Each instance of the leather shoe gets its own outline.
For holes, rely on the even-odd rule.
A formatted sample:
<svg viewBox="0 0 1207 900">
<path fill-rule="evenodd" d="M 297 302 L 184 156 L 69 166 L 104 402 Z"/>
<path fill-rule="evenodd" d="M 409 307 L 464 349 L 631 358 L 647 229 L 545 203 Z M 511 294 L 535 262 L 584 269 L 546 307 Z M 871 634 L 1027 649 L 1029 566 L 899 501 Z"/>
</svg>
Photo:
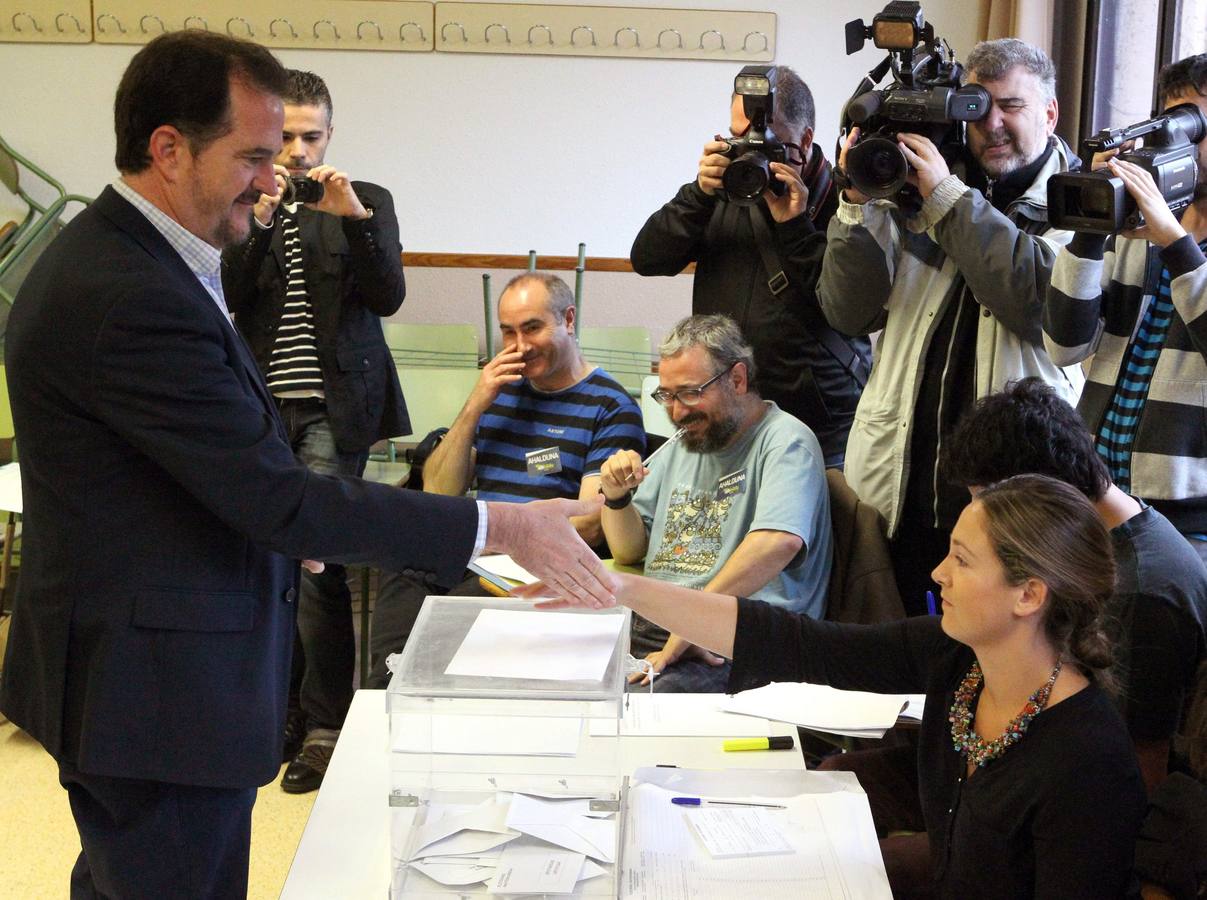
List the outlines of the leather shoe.
<svg viewBox="0 0 1207 900">
<path fill-rule="evenodd" d="M 333 752 L 338 732 L 323 730 L 315 730 L 308 735 L 302 749 L 288 766 L 281 780 L 282 790 L 288 793 L 299 794 L 310 792 L 319 788 L 323 780 Z"/>
<path fill-rule="evenodd" d="M 290 709 L 287 713 L 284 731 L 282 755 L 282 764 L 292 762 L 299 753 L 302 748 L 306 734 L 306 721 L 305 714 L 299 710 Z"/>
</svg>

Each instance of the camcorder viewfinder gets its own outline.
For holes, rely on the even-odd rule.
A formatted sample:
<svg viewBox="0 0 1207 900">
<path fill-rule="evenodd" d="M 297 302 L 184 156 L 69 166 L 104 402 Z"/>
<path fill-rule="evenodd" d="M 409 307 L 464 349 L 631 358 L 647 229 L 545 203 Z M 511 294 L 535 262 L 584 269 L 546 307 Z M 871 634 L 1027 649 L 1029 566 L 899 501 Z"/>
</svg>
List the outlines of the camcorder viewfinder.
<svg viewBox="0 0 1207 900">
<path fill-rule="evenodd" d="M 750 125 L 745 135 L 728 139 L 726 149 L 720 153 L 732 161 L 722 175 L 721 199 L 740 205 L 755 205 L 767 189 L 777 195 L 782 195 L 787 186 L 774 177 L 769 167 L 770 162 L 788 162 L 788 149 L 773 132 L 776 66 L 745 66 L 735 78 L 734 93 L 742 98 L 743 110 Z"/>
<path fill-rule="evenodd" d="M 987 116 L 992 99 L 980 85 L 962 85 L 963 67 L 955 60 L 948 44 L 936 37 L 932 26 L 925 21 L 919 2 L 895 0 L 874 17 L 870 27 L 859 19 L 846 24 L 846 48 L 848 55 L 858 52 L 870 38 L 876 47 L 889 50 L 888 56 L 865 76 L 844 108 L 842 128 L 861 127 L 860 141 L 847 152 L 845 173 L 854 188 L 871 198 L 892 198 L 907 211 L 915 211 L 922 203 L 916 189 L 906 181 L 910 166 L 897 144 L 900 132 L 918 133 L 930 139 L 951 164 L 964 145 L 964 124 Z M 874 88 L 891 70 L 894 81 L 885 89 Z"/>
<path fill-rule="evenodd" d="M 302 176 L 292 176 L 286 179 L 282 199 L 282 203 L 292 206 L 296 204 L 315 203 L 321 201 L 325 192 L 324 184 L 316 180 Z"/>
<path fill-rule="evenodd" d="M 1171 211 L 1178 213 L 1194 201 L 1197 179 L 1197 144 L 1207 138 L 1207 118 L 1195 104 L 1187 103 L 1175 106 L 1148 120 L 1117 130 L 1105 129 L 1083 142 L 1082 157 L 1089 159 L 1093 154 L 1117 149 L 1127 142 L 1142 139 L 1143 145 L 1120 153 L 1117 158 L 1134 163 L 1149 172 Z M 1054 227 L 1088 233 L 1111 234 L 1143 227 L 1145 219 L 1122 179 L 1106 170 L 1058 173 L 1048 180 L 1049 221 Z"/>
</svg>

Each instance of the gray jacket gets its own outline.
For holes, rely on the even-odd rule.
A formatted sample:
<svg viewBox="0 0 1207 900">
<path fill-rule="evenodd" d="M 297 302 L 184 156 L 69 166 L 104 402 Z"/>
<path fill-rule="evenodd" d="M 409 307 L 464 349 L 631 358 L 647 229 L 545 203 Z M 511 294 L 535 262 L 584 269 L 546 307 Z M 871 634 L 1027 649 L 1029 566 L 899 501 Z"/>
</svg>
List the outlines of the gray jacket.
<svg viewBox="0 0 1207 900">
<path fill-rule="evenodd" d="M 1079 366 L 1056 367 L 1044 348 L 1041 327 L 1042 302 L 1057 251 L 1071 239 L 1071 233 L 1047 226 L 1047 181 L 1051 175 L 1068 169 L 1071 152 L 1057 139 L 1056 149 L 1026 192 L 1001 213 L 981 194 L 952 174 L 937 186 L 916 217 L 906 220 L 895 205 L 883 200 L 855 206 L 842 199 L 836 216 L 831 220 L 818 293 L 822 309 L 832 327 L 851 335 L 883 330 L 877 343 L 871 375 L 859 403 L 847 446 L 845 476 L 862 500 L 880 509 L 894 535 L 901 519 L 915 406 L 921 377 L 940 374 L 923 372 L 928 346 L 943 310 L 967 283 L 982 308 L 977 337 L 976 397 L 1001 391 L 1009 381 L 1032 375 L 1041 377 L 1071 404 L 1075 404 L 1085 380 Z"/>
</svg>

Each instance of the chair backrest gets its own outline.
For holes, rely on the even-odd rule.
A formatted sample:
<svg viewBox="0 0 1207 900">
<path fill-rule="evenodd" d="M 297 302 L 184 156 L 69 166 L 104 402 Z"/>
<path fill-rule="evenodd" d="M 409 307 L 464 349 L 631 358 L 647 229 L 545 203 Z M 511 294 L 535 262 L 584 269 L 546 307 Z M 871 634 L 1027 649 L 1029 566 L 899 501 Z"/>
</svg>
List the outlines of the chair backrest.
<svg viewBox="0 0 1207 900">
<path fill-rule="evenodd" d="M 588 361 L 602 367 L 630 393 L 635 396 L 641 391 L 643 379 L 650 373 L 652 360 L 650 335 L 643 326 L 608 326 L 604 327 L 581 327 L 578 332 L 580 348 Z"/>
<path fill-rule="evenodd" d="M 640 393 L 640 406 L 643 418 L 644 429 L 649 434 L 664 437 L 670 437 L 676 429 L 670 419 L 666 409 L 653 399 L 651 395 L 659 386 L 659 376 L 655 374 L 645 376 L 642 382 Z"/>
<path fill-rule="evenodd" d="M 478 365 L 478 332 L 472 324 L 425 324 L 384 322 L 383 327 L 385 339 L 396 365 L 409 367 L 470 368 L 476 369 Z"/>
<path fill-rule="evenodd" d="M 394 437 L 409 437 L 418 442 L 434 429 L 451 425 L 467 400 L 479 377 L 479 371 L 475 368 L 420 366 L 398 366 L 397 371 L 406 401 L 411 424 L 411 435 L 399 435 Z"/>
<path fill-rule="evenodd" d="M 879 510 L 861 501 L 839 469 L 826 469 L 826 475 L 830 498 L 834 556 L 825 618 L 832 621 L 867 624 L 903 619 L 905 615 L 888 550 L 886 523 Z"/>
</svg>

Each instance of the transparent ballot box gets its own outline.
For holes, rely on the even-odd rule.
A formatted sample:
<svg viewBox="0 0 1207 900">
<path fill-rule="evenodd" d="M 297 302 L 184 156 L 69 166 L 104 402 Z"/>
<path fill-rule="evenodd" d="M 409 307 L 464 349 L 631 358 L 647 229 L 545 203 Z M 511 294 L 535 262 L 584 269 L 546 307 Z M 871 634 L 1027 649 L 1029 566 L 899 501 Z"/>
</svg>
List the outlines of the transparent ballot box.
<svg viewBox="0 0 1207 900">
<path fill-rule="evenodd" d="M 617 892 L 623 800 L 618 728 L 623 703 L 630 616 L 628 609 L 539 611 L 527 603 L 501 598 L 427 597 L 386 691 L 390 726 L 391 897 L 506 896 L 615 897 Z"/>
</svg>

